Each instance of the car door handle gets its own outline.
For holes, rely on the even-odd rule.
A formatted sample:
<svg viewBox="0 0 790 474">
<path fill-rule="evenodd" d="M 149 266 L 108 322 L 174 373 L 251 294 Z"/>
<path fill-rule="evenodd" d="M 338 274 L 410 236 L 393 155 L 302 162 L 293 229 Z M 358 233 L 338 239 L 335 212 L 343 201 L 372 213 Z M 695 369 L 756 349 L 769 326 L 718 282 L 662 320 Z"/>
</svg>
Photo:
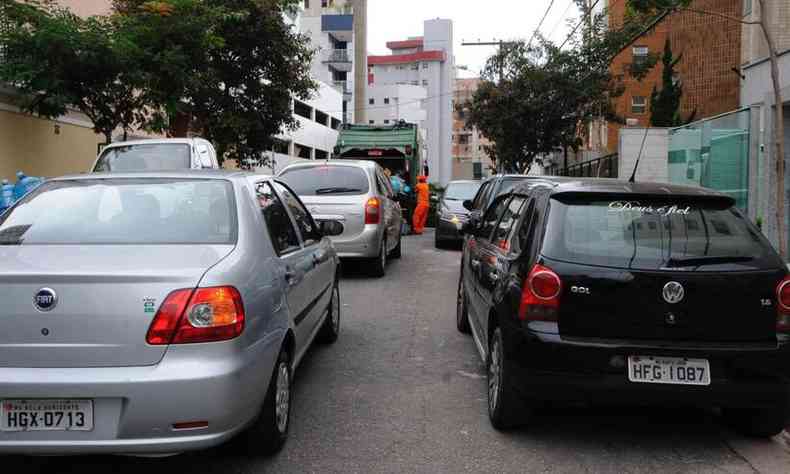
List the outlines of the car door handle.
<svg viewBox="0 0 790 474">
<path fill-rule="evenodd" d="M 289 286 L 294 286 L 298 284 L 300 280 L 298 274 L 295 270 L 291 269 L 286 269 L 284 276 L 286 281 Z"/>
<path fill-rule="evenodd" d="M 322 250 L 323 251 L 318 251 L 313 254 L 313 261 L 315 266 L 317 266 L 324 262 L 326 259 L 327 254 L 326 252 Z"/>
</svg>

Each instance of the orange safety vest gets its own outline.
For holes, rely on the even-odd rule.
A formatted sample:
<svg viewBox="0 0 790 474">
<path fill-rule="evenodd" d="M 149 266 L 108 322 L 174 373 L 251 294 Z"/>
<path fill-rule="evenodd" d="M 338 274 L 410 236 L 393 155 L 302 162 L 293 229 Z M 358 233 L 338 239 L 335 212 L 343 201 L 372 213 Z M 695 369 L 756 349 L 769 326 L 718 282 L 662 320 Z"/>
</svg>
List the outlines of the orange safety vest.
<svg viewBox="0 0 790 474">
<path fill-rule="evenodd" d="M 430 204 L 430 196 L 429 185 L 425 183 L 419 183 L 416 185 L 417 199 L 418 204 Z"/>
</svg>

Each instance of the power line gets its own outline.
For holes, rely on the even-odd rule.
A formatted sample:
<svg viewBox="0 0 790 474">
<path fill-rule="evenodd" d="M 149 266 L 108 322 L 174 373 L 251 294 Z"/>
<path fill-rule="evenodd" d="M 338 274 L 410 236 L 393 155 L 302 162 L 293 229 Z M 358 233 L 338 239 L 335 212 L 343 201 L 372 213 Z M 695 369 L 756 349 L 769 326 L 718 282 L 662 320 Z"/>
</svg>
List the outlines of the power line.
<svg viewBox="0 0 790 474">
<path fill-rule="evenodd" d="M 587 12 L 582 15 L 582 17 L 570 33 L 559 47 L 560 51 L 575 34 L 578 29 L 584 22 L 586 17 L 588 17 L 588 20 L 593 10 L 601 0 L 596 0 L 590 7 Z"/>
<path fill-rule="evenodd" d="M 554 33 L 562 22 L 564 20 L 567 18 L 570 8 L 575 4 L 575 0 L 570 0 L 569 4 L 568 5 L 563 13 L 561 17 L 554 26 L 548 36 L 549 36 L 550 39 L 552 37 Z"/>
<path fill-rule="evenodd" d="M 551 0 L 544 14 L 537 27 L 533 32 L 532 36 L 527 44 L 527 50 L 530 47 L 532 42 L 539 32 L 544 22 L 552 8 L 556 0 Z"/>
</svg>

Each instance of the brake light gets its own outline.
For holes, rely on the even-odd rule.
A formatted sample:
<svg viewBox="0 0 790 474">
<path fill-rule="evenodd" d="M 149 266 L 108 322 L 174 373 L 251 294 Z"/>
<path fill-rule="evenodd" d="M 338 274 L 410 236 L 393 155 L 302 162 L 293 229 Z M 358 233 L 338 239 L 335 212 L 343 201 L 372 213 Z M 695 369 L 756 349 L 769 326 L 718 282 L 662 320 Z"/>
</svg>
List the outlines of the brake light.
<svg viewBox="0 0 790 474">
<path fill-rule="evenodd" d="M 368 200 L 365 206 L 365 224 L 379 224 L 381 219 L 381 203 L 379 199 L 374 197 L 369 199 Z"/>
<path fill-rule="evenodd" d="M 147 344 L 158 345 L 214 342 L 232 339 L 242 334 L 245 320 L 243 305 L 240 294 L 235 288 L 228 286 L 201 288 L 194 290 L 177 290 L 170 294 L 163 303 L 156 315 L 147 335 Z"/>
<path fill-rule="evenodd" d="M 776 332 L 790 332 L 790 275 L 788 275 L 779 283 L 776 290 L 777 302 L 777 309 Z"/>
<path fill-rule="evenodd" d="M 519 319 L 523 321 L 557 321 L 562 285 L 560 278 L 553 270 L 541 265 L 535 265 L 532 269 L 524 282 L 519 312 Z"/>
</svg>

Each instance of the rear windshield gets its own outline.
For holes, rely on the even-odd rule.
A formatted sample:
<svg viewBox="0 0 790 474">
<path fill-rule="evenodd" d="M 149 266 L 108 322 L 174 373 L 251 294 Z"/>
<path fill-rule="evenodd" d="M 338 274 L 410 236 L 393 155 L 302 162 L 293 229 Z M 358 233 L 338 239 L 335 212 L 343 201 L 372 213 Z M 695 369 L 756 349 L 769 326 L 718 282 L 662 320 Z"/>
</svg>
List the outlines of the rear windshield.
<svg viewBox="0 0 790 474">
<path fill-rule="evenodd" d="M 231 183 L 221 180 L 111 179 L 107 180 L 87 180 L 55 181 L 43 184 L 0 218 L 0 245 L 59 244 L 228 244 L 236 241 L 235 203 Z"/>
<path fill-rule="evenodd" d="M 776 265 L 778 262 L 773 251 L 757 229 L 726 201 L 688 201 L 672 199 L 640 200 L 615 199 L 588 201 L 582 199 L 562 200 L 552 199 L 542 252 L 547 258 L 583 264 L 645 270 L 666 269 L 688 269 L 717 267 L 716 270 L 750 268 Z"/>
<path fill-rule="evenodd" d="M 480 187 L 481 183 L 477 182 L 451 183 L 450 182 L 447 187 L 444 194 L 444 199 L 461 201 L 473 199 Z"/>
<path fill-rule="evenodd" d="M 284 171 L 280 178 L 285 182 L 300 196 L 329 195 L 350 195 L 367 194 L 369 190 L 369 182 L 366 173 L 360 168 L 349 166 L 336 166 L 318 165 L 320 166 L 299 167 Z"/>
<path fill-rule="evenodd" d="M 159 171 L 191 169 L 190 145 L 181 143 L 171 143 L 169 144 L 145 144 L 114 147 L 104 151 L 97 162 L 94 171 L 98 172 L 139 171 Z"/>
</svg>

